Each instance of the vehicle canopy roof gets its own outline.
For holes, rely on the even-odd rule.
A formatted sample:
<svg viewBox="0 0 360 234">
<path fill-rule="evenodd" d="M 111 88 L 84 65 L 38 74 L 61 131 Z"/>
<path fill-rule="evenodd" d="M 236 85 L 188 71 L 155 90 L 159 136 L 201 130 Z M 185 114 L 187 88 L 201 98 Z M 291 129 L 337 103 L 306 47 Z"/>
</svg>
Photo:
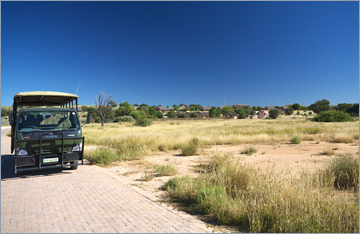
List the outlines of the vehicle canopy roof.
<svg viewBox="0 0 360 234">
<path fill-rule="evenodd" d="M 45 91 L 36 91 L 32 92 L 23 92 L 15 94 L 14 99 L 14 105 L 19 106 L 59 106 L 67 104 L 73 102 L 73 101 L 78 99 L 78 96 L 74 94 L 65 93 L 61 92 Z"/>
</svg>

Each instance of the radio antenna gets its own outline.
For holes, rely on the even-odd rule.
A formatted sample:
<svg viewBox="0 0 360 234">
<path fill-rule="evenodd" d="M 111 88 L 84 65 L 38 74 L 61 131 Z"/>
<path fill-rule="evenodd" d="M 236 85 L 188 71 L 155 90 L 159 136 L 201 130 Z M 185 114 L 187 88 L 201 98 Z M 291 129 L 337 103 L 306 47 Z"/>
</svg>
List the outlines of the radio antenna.
<svg viewBox="0 0 360 234">
<path fill-rule="evenodd" d="M 81 83 L 81 81 L 80 79 L 78 86 L 76 90 L 76 94 L 75 92 L 76 96 Z"/>
</svg>

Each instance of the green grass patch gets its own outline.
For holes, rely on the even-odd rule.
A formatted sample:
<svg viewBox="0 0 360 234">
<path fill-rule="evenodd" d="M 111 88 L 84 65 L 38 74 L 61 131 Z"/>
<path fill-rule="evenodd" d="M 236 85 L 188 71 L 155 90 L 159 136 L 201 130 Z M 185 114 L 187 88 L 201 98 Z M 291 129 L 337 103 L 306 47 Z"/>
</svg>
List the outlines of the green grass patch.
<svg viewBox="0 0 360 234">
<path fill-rule="evenodd" d="M 85 151 L 84 157 L 91 161 L 91 162 L 95 164 L 108 165 L 114 162 L 119 160 L 119 158 L 117 154 L 112 150 L 111 149 L 106 147 L 102 147 L 91 151 Z"/>
</svg>

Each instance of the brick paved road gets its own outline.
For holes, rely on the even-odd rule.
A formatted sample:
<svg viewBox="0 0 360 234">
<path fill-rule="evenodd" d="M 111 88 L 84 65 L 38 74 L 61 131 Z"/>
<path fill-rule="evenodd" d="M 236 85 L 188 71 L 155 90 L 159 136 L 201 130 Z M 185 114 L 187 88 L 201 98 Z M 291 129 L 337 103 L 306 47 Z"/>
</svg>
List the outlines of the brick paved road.
<svg viewBox="0 0 360 234">
<path fill-rule="evenodd" d="M 20 177 L 12 175 L 5 175 L 12 166 L 12 156 L 8 155 L 2 158 L 1 205 L 1 232 L 47 232 L 165 232 L 207 232 L 212 231 L 205 224 L 194 217 L 172 210 L 161 204 L 155 202 L 130 187 L 125 185 L 117 178 L 105 172 L 105 170 L 96 166 L 79 166 L 77 171 L 65 170 L 26 174 Z"/>
</svg>

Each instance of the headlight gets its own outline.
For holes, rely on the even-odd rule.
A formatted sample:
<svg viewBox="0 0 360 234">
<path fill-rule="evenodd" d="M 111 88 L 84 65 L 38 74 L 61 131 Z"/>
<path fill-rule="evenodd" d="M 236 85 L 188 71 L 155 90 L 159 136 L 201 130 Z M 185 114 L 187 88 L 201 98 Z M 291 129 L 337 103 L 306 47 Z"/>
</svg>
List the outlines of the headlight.
<svg viewBox="0 0 360 234">
<path fill-rule="evenodd" d="M 18 151 L 18 155 L 20 155 L 24 156 L 28 155 L 28 153 L 25 149 L 21 149 Z"/>
<path fill-rule="evenodd" d="M 82 141 L 80 144 L 73 147 L 72 151 L 81 151 L 82 149 Z"/>
</svg>

